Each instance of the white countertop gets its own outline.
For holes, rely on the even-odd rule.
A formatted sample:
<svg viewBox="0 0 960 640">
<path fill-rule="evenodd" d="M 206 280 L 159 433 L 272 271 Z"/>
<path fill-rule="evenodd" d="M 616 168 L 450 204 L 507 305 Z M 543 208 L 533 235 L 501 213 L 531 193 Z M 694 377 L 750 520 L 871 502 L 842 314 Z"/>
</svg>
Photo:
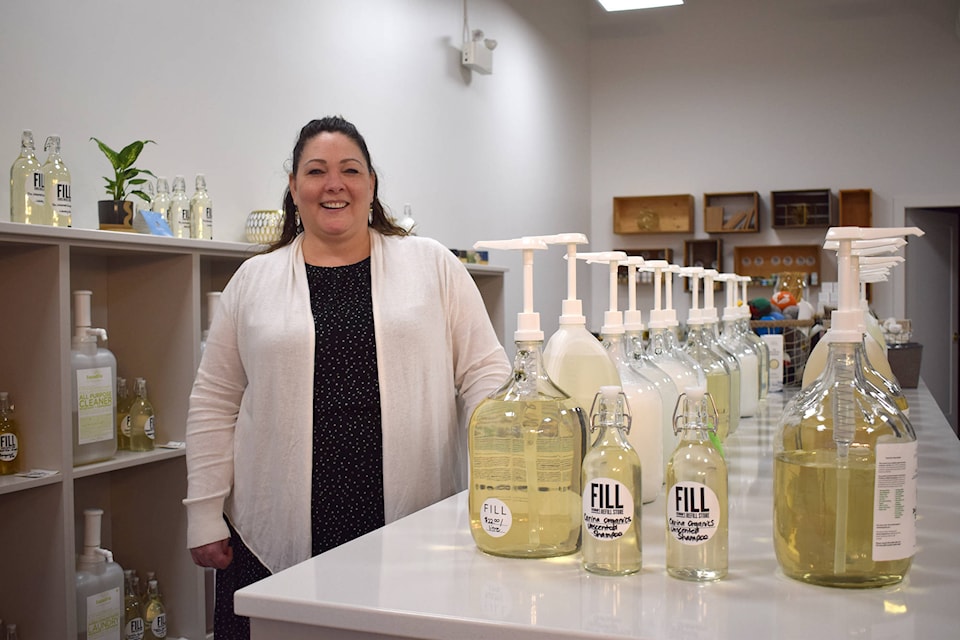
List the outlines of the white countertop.
<svg viewBox="0 0 960 640">
<path fill-rule="evenodd" d="M 730 534 L 730 576 L 716 583 L 696 584 L 667 577 L 664 568 L 664 498 L 643 507 L 643 571 L 627 578 L 590 575 L 580 567 L 580 554 L 549 560 L 505 559 L 486 555 L 476 548 L 469 531 L 466 492 L 460 494 L 237 592 L 236 611 L 252 618 L 253 639 L 345 638 L 500 639 L 552 638 L 779 639 L 825 640 L 834 638 L 926 640 L 960 636 L 960 443 L 922 382 L 919 389 L 905 391 L 919 442 L 917 553 L 906 581 L 890 588 L 849 590 L 812 586 L 786 578 L 779 570 L 772 545 L 771 440 L 784 403 L 784 394 L 770 394 L 758 417 L 742 420 L 739 430 L 728 438 Z"/>
</svg>

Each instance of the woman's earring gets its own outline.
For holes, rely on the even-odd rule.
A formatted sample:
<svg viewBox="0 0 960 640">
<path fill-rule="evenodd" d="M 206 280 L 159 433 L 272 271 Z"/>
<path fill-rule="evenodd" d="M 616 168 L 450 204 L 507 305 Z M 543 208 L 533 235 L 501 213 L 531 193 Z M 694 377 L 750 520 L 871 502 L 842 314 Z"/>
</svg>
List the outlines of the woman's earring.
<svg viewBox="0 0 960 640">
<path fill-rule="evenodd" d="M 296 209 L 295 210 L 295 229 L 299 231 L 301 228 L 301 221 L 298 208 Z"/>
<path fill-rule="evenodd" d="M 373 207 L 372 203 L 371 203 L 368 214 L 368 224 L 372 224 L 373 220 Z"/>
</svg>

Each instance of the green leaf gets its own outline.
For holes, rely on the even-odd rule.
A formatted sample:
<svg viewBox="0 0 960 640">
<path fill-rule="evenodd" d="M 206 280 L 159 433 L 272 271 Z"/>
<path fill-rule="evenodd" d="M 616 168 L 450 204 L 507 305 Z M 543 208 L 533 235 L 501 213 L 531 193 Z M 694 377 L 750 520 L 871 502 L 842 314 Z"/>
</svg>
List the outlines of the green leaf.
<svg viewBox="0 0 960 640">
<path fill-rule="evenodd" d="M 118 167 L 119 158 L 117 153 L 104 143 L 95 137 L 90 138 L 95 141 L 108 160 L 115 169 Z"/>
<path fill-rule="evenodd" d="M 150 202 L 150 196 L 142 191 L 138 190 L 134 190 L 130 194 L 138 197 L 148 203 Z"/>
</svg>

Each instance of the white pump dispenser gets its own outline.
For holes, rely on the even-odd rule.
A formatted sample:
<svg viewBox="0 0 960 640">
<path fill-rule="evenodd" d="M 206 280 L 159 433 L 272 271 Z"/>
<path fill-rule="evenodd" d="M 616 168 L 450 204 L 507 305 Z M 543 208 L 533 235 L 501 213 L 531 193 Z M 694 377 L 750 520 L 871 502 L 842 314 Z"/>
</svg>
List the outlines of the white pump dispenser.
<svg viewBox="0 0 960 640">
<path fill-rule="evenodd" d="M 76 573 L 77 619 L 78 640 L 115 638 L 119 640 L 123 629 L 124 597 L 124 577 L 122 568 L 114 562 L 112 553 L 100 547 L 103 509 L 84 509 L 84 545 L 82 553 L 78 555 Z M 114 635 L 109 635 L 111 629 L 115 631 Z"/>
<path fill-rule="evenodd" d="M 792 399 L 785 408 L 774 441 L 774 544 L 777 557 L 785 576 L 821 585 L 860 588 L 884 586 L 900 582 L 909 570 L 916 547 L 915 527 L 917 439 L 908 418 L 867 379 L 862 312 L 859 302 L 859 272 L 855 242 L 922 233 L 919 229 L 836 227 L 827 231 L 827 241 L 838 241 L 839 308 L 833 312 L 826 365 L 821 375 Z M 886 495 L 896 496 L 896 509 L 887 500 Z"/>
<path fill-rule="evenodd" d="M 717 270 L 705 268 L 702 272 L 704 297 L 702 312 L 704 323 L 704 334 L 714 351 L 723 357 L 731 376 L 731 388 L 735 396 L 731 401 L 730 433 L 734 433 L 739 425 L 739 420 L 742 415 L 742 403 L 741 366 L 737 355 L 720 341 L 719 319 L 715 303 L 715 281 L 719 274 Z"/>
<path fill-rule="evenodd" d="M 72 339 L 71 362 L 73 456 L 75 466 L 110 459 L 116 452 L 116 380 L 117 364 L 116 359 L 110 351 L 97 345 L 97 339 L 107 340 L 105 329 L 91 327 L 91 290 L 73 291 L 74 303 L 74 335 Z"/>
<path fill-rule="evenodd" d="M 668 373 L 675 385 L 678 396 L 689 386 L 704 386 L 706 382 L 702 368 L 698 363 L 680 348 L 673 330 L 678 324 L 675 311 L 672 306 L 671 295 L 673 274 L 679 272 L 679 267 L 662 260 L 647 260 L 640 270 L 654 272 L 654 308 L 650 311 L 649 338 L 646 353 L 654 363 Z M 666 305 L 661 307 L 661 292 L 663 283 L 666 285 Z"/>
<path fill-rule="evenodd" d="M 547 244 L 565 244 L 567 249 L 567 296 L 562 302 L 562 313 L 559 319 L 559 327 L 546 343 L 543 353 L 544 365 L 549 376 L 559 387 L 571 395 L 585 413 L 589 411 L 600 386 L 621 384 L 616 366 L 601 343 L 586 327 L 586 319 L 582 312 L 582 303 L 577 297 L 577 244 L 587 244 L 587 237 L 579 232 L 536 237 Z"/>
<path fill-rule="evenodd" d="M 550 557 L 573 553 L 579 549 L 581 524 L 581 464 L 586 444 L 586 421 L 576 401 L 552 382 L 545 369 L 542 356 L 543 338 L 538 315 L 533 309 L 533 251 L 546 249 L 547 245 L 538 238 L 521 238 L 516 240 L 477 242 L 473 248 L 518 250 L 523 251 L 524 303 L 515 334 L 516 350 L 512 372 L 503 385 L 478 405 L 469 421 L 469 509 L 471 532 L 479 549 L 490 554 L 511 557 Z"/>
<path fill-rule="evenodd" d="M 751 280 L 751 276 L 737 276 L 742 288 L 740 304 L 741 324 L 741 333 L 745 339 L 755 350 L 759 358 L 760 380 L 760 401 L 764 400 L 767 396 L 769 385 L 769 369 L 770 361 L 769 348 L 766 344 L 751 328 L 750 324 L 751 316 L 748 293 L 748 285 Z"/>
<path fill-rule="evenodd" d="M 641 501 L 648 504 L 657 498 L 663 483 L 663 416 L 673 410 L 665 408 L 663 397 L 655 384 L 631 367 L 622 314 L 618 308 L 618 288 L 617 275 L 619 263 L 627 258 L 624 252 L 610 251 L 582 254 L 578 257 L 586 260 L 588 264 L 602 264 L 608 267 L 609 297 L 609 307 L 605 313 L 601 333 L 604 347 L 615 364 L 620 378 L 620 385 L 635 419 L 627 437 L 631 445 L 640 457 L 641 469 Z"/>
<path fill-rule="evenodd" d="M 720 336 L 720 344 L 734 355 L 740 368 L 740 417 L 750 417 L 755 415 L 759 407 L 760 391 L 760 375 L 759 358 L 755 350 L 745 340 L 740 332 L 741 315 L 736 303 L 737 284 L 738 276 L 732 273 L 721 273 L 714 278 L 725 284 L 726 303 L 722 314 L 723 330 Z"/>
</svg>

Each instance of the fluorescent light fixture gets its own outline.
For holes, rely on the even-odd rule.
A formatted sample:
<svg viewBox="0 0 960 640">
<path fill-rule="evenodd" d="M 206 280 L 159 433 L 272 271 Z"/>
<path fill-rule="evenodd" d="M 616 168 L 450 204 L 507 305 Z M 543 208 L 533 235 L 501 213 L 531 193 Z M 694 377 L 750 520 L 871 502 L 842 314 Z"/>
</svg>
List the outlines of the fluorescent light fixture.
<svg viewBox="0 0 960 640">
<path fill-rule="evenodd" d="M 623 11 L 667 6 L 683 5 L 683 0 L 598 0 L 607 12 Z"/>
</svg>

